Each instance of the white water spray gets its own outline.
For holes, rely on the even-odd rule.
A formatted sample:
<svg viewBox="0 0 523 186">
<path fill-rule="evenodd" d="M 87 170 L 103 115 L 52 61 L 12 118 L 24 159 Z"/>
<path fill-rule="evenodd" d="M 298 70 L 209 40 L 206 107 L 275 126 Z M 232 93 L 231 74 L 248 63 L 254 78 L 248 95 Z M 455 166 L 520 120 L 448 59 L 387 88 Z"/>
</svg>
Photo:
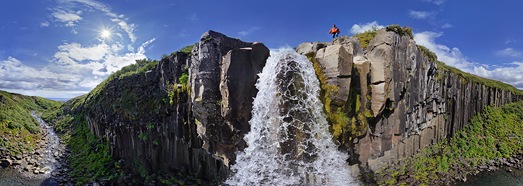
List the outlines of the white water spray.
<svg viewBox="0 0 523 186">
<path fill-rule="evenodd" d="M 225 183 L 229 185 L 356 185 L 355 181 L 351 178 L 346 160 L 348 156 L 337 149 L 328 130 L 328 125 L 322 109 L 323 105 L 319 99 L 320 85 L 311 62 L 304 56 L 298 54 L 289 48 L 273 51 L 264 68 L 256 85 L 259 91 L 254 101 L 252 114 L 252 118 L 249 122 L 251 126 L 251 130 L 245 137 L 248 147 L 237 155 L 236 164 L 231 167 L 233 174 Z"/>
</svg>

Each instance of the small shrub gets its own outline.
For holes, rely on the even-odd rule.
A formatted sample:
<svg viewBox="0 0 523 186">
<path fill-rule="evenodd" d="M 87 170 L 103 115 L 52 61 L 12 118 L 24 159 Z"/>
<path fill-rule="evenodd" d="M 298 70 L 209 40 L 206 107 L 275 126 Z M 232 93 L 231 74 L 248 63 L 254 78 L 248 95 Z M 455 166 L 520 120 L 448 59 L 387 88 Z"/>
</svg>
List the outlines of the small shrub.
<svg viewBox="0 0 523 186">
<path fill-rule="evenodd" d="M 398 25 L 394 24 L 386 27 L 386 31 L 392 31 L 400 35 L 400 36 L 404 36 L 406 35 L 413 39 L 413 36 L 412 29 L 408 27 L 402 27 Z"/>
<path fill-rule="evenodd" d="M 359 41 L 362 46 L 363 49 L 366 49 L 371 40 L 376 36 L 378 32 L 377 33 L 377 28 L 376 28 L 369 30 L 362 33 L 361 33 L 354 35 Z"/>
<path fill-rule="evenodd" d="M 425 47 L 420 45 L 417 45 L 418 50 L 421 51 L 424 56 L 427 57 L 430 62 L 436 62 L 437 60 L 438 59 L 436 54 L 428 49 L 428 48 Z"/>
</svg>

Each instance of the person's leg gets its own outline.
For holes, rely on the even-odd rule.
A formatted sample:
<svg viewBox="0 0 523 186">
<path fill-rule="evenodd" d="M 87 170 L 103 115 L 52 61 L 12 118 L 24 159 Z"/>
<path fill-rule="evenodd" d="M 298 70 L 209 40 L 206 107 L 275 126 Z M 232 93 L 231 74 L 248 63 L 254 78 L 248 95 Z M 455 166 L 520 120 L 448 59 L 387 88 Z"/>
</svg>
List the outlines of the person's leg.
<svg viewBox="0 0 523 186">
<path fill-rule="evenodd" d="M 335 38 L 336 34 L 337 33 L 333 33 L 333 37 L 331 38 Z"/>
</svg>

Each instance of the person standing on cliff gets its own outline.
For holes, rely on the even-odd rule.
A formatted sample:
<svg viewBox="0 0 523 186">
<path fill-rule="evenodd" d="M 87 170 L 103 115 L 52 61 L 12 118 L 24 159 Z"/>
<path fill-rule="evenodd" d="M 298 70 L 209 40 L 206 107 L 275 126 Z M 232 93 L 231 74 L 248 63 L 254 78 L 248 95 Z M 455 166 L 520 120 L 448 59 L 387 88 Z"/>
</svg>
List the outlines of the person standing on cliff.
<svg viewBox="0 0 523 186">
<path fill-rule="evenodd" d="M 332 34 L 333 36 L 333 38 L 338 37 L 338 36 L 340 32 L 340 30 L 335 26 L 337 25 L 333 24 L 333 27 L 330 29 L 329 34 Z"/>
</svg>

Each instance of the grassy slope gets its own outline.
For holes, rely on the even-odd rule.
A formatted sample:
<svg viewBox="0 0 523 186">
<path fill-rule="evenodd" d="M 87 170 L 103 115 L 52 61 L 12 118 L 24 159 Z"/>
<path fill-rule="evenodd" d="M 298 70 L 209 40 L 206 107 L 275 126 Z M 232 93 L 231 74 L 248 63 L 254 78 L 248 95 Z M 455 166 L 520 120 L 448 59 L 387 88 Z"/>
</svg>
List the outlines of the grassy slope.
<svg viewBox="0 0 523 186">
<path fill-rule="evenodd" d="M 64 104 L 60 109 L 57 109 L 42 118 L 54 124 L 55 129 L 66 142 L 71 152 L 69 159 L 71 170 L 69 174 L 72 178 L 76 179 L 78 185 L 82 185 L 91 182 L 103 179 L 107 179 L 111 180 L 122 176 L 118 163 L 114 162 L 110 155 L 107 141 L 103 139 L 98 138 L 90 132 L 84 113 L 91 107 L 95 105 L 105 105 L 110 103 L 104 102 L 104 97 L 100 94 L 107 86 L 109 82 L 126 78 L 136 74 L 144 73 L 154 68 L 158 63 L 158 61 L 141 60 L 137 60 L 135 64 L 131 64 L 112 74 L 105 80 L 92 90 L 90 93 L 73 99 Z M 111 105 L 107 105 L 107 108 L 111 108 Z"/>
<path fill-rule="evenodd" d="M 105 80 L 94 88 L 91 92 L 85 95 L 77 97 L 65 103 L 62 107 L 44 115 L 43 119 L 55 124 L 55 129 L 66 142 L 71 152 L 69 159 L 71 169 L 70 176 L 76 180 L 78 185 L 82 185 L 87 183 L 104 179 L 113 180 L 123 176 L 123 173 L 118 162 L 113 161 L 110 155 L 107 141 L 103 139 L 98 138 L 91 133 L 87 125 L 85 114 L 91 107 L 101 107 L 111 108 L 117 105 L 133 104 L 141 100 L 131 100 L 125 99 L 125 96 L 116 100 L 119 103 L 112 103 L 105 101 L 103 93 L 110 81 L 120 81 L 137 74 L 142 74 L 154 68 L 158 64 L 157 60 L 143 60 L 137 60 L 134 64 L 124 67 L 120 70 L 112 74 Z M 193 45 L 182 48 L 179 52 L 190 53 Z M 186 87 L 187 77 L 180 80 Z M 120 110 L 127 112 L 125 106 Z M 127 95 L 134 95 L 130 91 Z"/>
<path fill-rule="evenodd" d="M 493 87 L 512 92 L 514 94 L 519 95 L 523 95 L 523 90 L 520 90 L 516 88 L 511 85 L 498 81 L 490 79 L 484 78 L 471 74 L 462 71 L 456 68 L 449 66 L 444 63 L 440 61 L 438 61 L 438 68 L 444 71 L 449 71 L 452 73 L 462 77 L 466 80 L 469 81 L 477 82 L 483 85 L 490 86 L 488 87 Z M 436 79 L 440 79 L 439 77 Z"/>
<path fill-rule="evenodd" d="M 449 142 L 443 142 L 424 149 L 422 153 L 415 157 L 404 160 L 402 164 L 395 166 L 388 167 L 387 169 L 377 172 L 378 183 L 385 185 L 402 185 L 401 176 L 413 175 L 418 184 L 428 184 L 432 181 L 449 175 L 448 181 L 454 175 L 462 174 L 463 171 L 467 172 L 473 171 L 476 166 L 481 165 L 485 165 L 488 161 L 503 158 L 509 158 L 523 153 L 523 102 L 518 102 L 495 108 L 487 107 L 484 112 L 474 117 L 469 125 L 455 135 L 455 137 Z"/>
<path fill-rule="evenodd" d="M 18 154 L 25 150 L 29 150 L 34 149 L 36 143 L 40 136 L 40 128 L 39 124 L 35 118 L 31 116 L 31 112 L 34 111 L 41 115 L 46 111 L 59 107 L 62 103 L 39 97 L 27 96 L 1 91 L 0 92 L 0 137 L 0 147 L 7 148 L 12 155 Z"/>
<path fill-rule="evenodd" d="M 110 180 L 119 176 L 118 164 L 113 161 L 109 153 L 107 142 L 94 136 L 90 131 L 83 113 L 79 109 L 86 96 L 80 96 L 71 100 L 64 104 L 61 108 L 56 110 L 48 119 L 52 120 L 55 129 L 66 143 L 71 152 L 68 158 L 71 170 L 68 174 L 76 180 L 77 185 L 83 185 L 89 182 L 96 181 L 100 181 L 100 178 L 105 178 Z"/>
</svg>

